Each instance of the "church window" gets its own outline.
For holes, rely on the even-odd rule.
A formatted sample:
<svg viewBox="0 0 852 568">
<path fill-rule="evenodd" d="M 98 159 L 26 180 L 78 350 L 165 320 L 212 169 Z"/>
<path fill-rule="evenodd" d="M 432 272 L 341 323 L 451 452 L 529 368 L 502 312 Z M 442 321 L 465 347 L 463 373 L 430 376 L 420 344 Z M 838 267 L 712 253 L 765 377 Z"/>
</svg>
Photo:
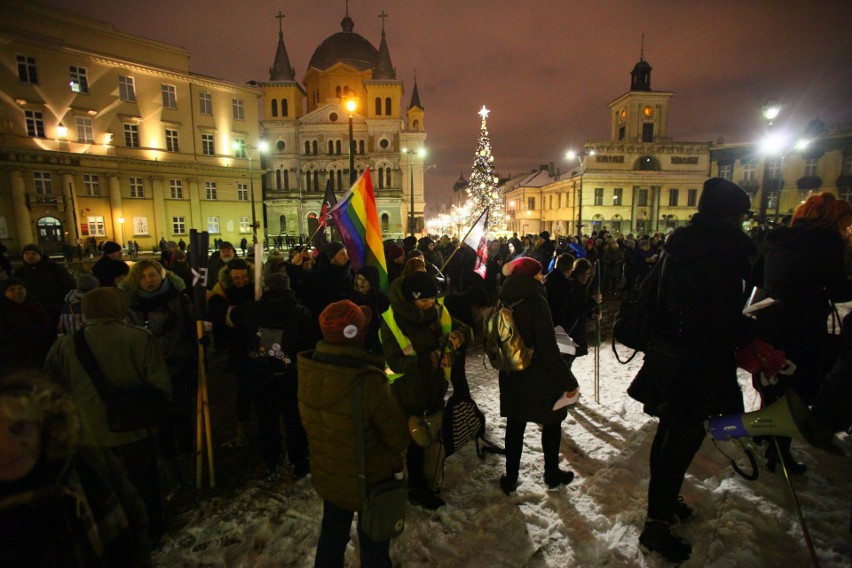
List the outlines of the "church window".
<svg viewBox="0 0 852 568">
<path fill-rule="evenodd" d="M 285 150 L 286 144 L 283 140 L 278 140 L 276 144 L 276 147 L 279 152 L 283 152 Z"/>
<path fill-rule="evenodd" d="M 375 102 L 375 112 L 377 116 L 381 116 L 382 112 L 382 108 L 381 99 L 382 98 L 376 97 Z"/>
<path fill-rule="evenodd" d="M 338 155 L 342 154 L 341 153 L 341 142 L 340 140 L 336 140 L 335 143 L 335 153 Z"/>
<path fill-rule="evenodd" d="M 281 170 L 277 168 L 276 173 L 276 189 L 279 190 L 281 189 Z"/>
<path fill-rule="evenodd" d="M 391 188 L 391 168 L 389 167 L 385 169 L 386 181 L 386 185 Z"/>
<path fill-rule="evenodd" d="M 390 97 L 385 98 L 385 114 L 389 116 L 393 115 L 392 114 L 392 101 Z"/>
<path fill-rule="evenodd" d="M 344 186 L 343 185 L 342 170 L 338 170 L 337 173 L 337 187 L 341 190 L 342 190 Z"/>
<path fill-rule="evenodd" d="M 314 180 L 314 187 L 315 191 L 320 191 L 319 180 L 319 174 L 318 170 L 313 172 Z"/>
<path fill-rule="evenodd" d="M 287 169 L 283 169 L 283 182 L 284 190 L 286 191 L 290 189 L 289 177 L 289 173 Z"/>
<path fill-rule="evenodd" d="M 336 95 L 337 97 L 341 97 L 342 91 L 341 86 L 337 85 L 339 86 L 336 86 Z"/>
<path fill-rule="evenodd" d="M 358 153 L 360 154 L 364 154 L 365 152 L 365 145 L 364 140 L 359 140 L 358 143 Z"/>
<path fill-rule="evenodd" d="M 305 155 L 310 155 L 310 143 L 309 141 L 305 141 Z"/>
<path fill-rule="evenodd" d="M 381 215 L 381 228 L 382 232 L 387 232 L 389 229 L 389 216 L 386 212 Z"/>
<path fill-rule="evenodd" d="M 412 123 L 412 130 L 417 131 L 419 131 L 419 121 L 415 120 Z"/>
<path fill-rule="evenodd" d="M 318 143 L 315 139 L 313 142 L 312 140 L 312 151 L 314 155 L 317 155 L 318 153 Z"/>
<path fill-rule="evenodd" d="M 306 192 L 310 192 L 312 188 L 311 179 L 311 172 L 306 172 Z"/>
<path fill-rule="evenodd" d="M 328 142 L 328 154 L 330 155 L 334 154 L 334 141 L 330 140 Z"/>
<path fill-rule="evenodd" d="M 276 99 L 272 99 L 271 102 L 271 114 L 274 118 L 278 116 L 278 103 Z"/>
<path fill-rule="evenodd" d="M 284 117 L 288 117 L 289 115 L 289 109 L 288 100 L 286 99 L 281 99 L 281 116 Z"/>
</svg>

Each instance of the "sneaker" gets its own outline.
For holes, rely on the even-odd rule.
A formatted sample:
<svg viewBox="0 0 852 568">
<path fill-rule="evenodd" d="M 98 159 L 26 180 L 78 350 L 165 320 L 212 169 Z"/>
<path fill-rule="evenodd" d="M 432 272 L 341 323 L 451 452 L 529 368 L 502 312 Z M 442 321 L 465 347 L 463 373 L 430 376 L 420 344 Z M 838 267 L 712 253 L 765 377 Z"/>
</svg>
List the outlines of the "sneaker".
<svg viewBox="0 0 852 568">
<path fill-rule="evenodd" d="M 506 475 L 502 475 L 499 481 L 500 488 L 503 492 L 507 496 L 516 491 L 518 485 L 517 478 L 511 479 Z"/>
<path fill-rule="evenodd" d="M 423 488 L 413 488 L 408 490 L 408 499 L 411 504 L 416 505 L 428 510 L 436 510 L 445 505 L 445 501 L 438 496 L 438 494 L 425 487 Z"/>
<path fill-rule="evenodd" d="M 664 557 L 667 561 L 675 563 L 680 563 L 689 559 L 691 554 L 691 545 L 686 539 L 672 535 L 669 523 L 657 520 L 648 520 L 645 524 L 642 532 L 639 538 L 640 548 L 644 553 L 655 552 Z"/>
<path fill-rule="evenodd" d="M 551 489 L 555 489 L 562 485 L 570 484 L 573 480 L 575 475 L 572 471 L 558 470 L 555 472 L 545 473 L 544 480 L 547 486 Z"/>
</svg>

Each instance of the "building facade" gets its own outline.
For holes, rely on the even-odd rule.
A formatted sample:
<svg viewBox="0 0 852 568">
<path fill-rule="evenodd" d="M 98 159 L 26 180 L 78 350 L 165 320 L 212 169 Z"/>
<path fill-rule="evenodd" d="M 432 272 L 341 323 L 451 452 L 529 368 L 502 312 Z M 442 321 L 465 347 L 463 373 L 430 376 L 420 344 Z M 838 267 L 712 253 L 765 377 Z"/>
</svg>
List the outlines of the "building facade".
<svg viewBox="0 0 852 568">
<path fill-rule="evenodd" d="M 245 144 L 259 137 L 258 102 L 260 89 L 190 73 L 188 52 L 180 48 L 116 31 L 110 23 L 20 0 L 1 0 L 0 5 L 0 62 L 0 221 L 0 237 L 12 252 L 33 241 L 54 253 L 66 242 L 94 240 L 137 241 L 141 248 L 152 249 L 161 240 L 187 239 L 191 228 L 210 231 L 211 237 L 235 241 L 252 236 L 252 211 L 262 205 L 259 191 L 251 203 L 253 185 L 261 183 L 260 170 L 252 170 Z"/>
<path fill-rule="evenodd" d="M 338 198 L 349 189 L 352 180 L 369 167 L 376 199 L 377 212 L 384 238 L 397 238 L 411 232 L 410 222 L 413 204 L 415 233 L 423 230 L 424 192 L 424 164 L 422 151 L 426 137 L 424 111 L 415 82 L 410 99 L 404 102 L 404 86 L 393 67 L 384 29 L 378 49 L 364 37 L 354 32 L 354 22 L 347 12 L 340 25 L 343 30 L 324 39 L 313 53 L 301 83 L 297 82 L 295 69 L 291 67 L 280 22 L 278 42 L 268 81 L 257 82 L 263 93 L 262 134 L 270 149 L 264 158 L 264 200 L 269 234 L 275 236 L 310 236 L 316 230 L 326 188 L 330 185 Z M 350 139 L 352 143 L 354 168 L 350 170 Z M 351 102 L 354 108 L 350 113 L 347 104 Z"/>
</svg>

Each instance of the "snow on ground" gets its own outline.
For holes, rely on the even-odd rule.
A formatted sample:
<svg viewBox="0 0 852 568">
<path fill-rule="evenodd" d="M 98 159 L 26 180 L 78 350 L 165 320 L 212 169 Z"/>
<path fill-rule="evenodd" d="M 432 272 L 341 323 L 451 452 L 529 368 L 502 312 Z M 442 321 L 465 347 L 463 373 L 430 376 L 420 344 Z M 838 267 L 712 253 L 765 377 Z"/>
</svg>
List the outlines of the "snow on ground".
<svg viewBox="0 0 852 568">
<path fill-rule="evenodd" d="M 607 342 L 601 348 L 600 404 L 593 401 L 593 354 L 579 359 L 573 365 L 583 393 L 563 424 L 562 465 L 578 474 L 572 484 L 555 491 L 545 489 L 539 426 L 528 425 L 517 496 L 504 497 L 497 484 L 503 469 L 503 457 L 491 455 L 480 461 L 471 443 L 447 460 L 443 496 L 448 504 L 436 513 L 409 506 L 405 533 L 390 545 L 394 565 L 405 567 L 509 567 L 668 566 L 660 556 L 643 554 L 636 546 L 644 518 L 648 473 L 647 460 L 656 425 L 624 391 L 641 365 L 641 355 L 628 365 L 618 365 Z M 812 565 L 784 476 L 763 470 L 757 482 L 738 478 L 727 460 L 708 439 L 691 465 L 682 493 L 697 515 L 675 531 L 693 543 L 693 557 L 682 566 L 747 567 L 803 567 Z M 170 568 L 203 566 L 312 567 L 323 507 L 307 478 L 294 483 L 284 478 L 256 481 L 237 494 L 208 500 L 192 511 L 186 527 L 167 537 L 155 558 L 156 565 Z M 852 475 L 848 457 L 837 457 L 794 441 L 794 454 L 809 466 L 806 474 L 793 480 L 821 565 L 826 568 L 852 566 L 850 523 Z M 505 420 L 499 417 L 499 393 L 495 371 L 484 369 L 481 352 L 468 354 L 468 374 L 473 397 L 487 417 L 488 438 L 502 444 Z M 756 408 L 757 400 L 748 378 L 741 376 L 747 408 Z M 358 566 L 356 544 L 350 543 L 346 555 L 346 566 Z M 849 438 L 844 440 L 847 456 L 852 452 Z M 725 451 L 734 452 L 733 445 L 724 444 Z"/>
</svg>

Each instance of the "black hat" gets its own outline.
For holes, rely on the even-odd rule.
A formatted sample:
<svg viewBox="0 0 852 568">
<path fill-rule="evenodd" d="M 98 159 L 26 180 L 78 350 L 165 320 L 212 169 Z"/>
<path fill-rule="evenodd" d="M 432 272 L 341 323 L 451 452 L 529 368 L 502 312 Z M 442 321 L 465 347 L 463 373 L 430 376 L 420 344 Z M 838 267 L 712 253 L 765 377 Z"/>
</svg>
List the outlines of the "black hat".
<svg viewBox="0 0 852 568">
<path fill-rule="evenodd" d="M 346 247 L 340 242 L 334 241 L 328 243 L 323 247 L 323 251 L 326 257 L 330 260 L 334 258 L 338 253 L 341 250 Z"/>
<path fill-rule="evenodd" d="M 539 235 L 539 237 L 546 240 L 550 238 L 550 233 L 547 231 L 542 231 Z"/>
<path fill-rule="evenodd" d="M 426 272 L 414 272 L 405 278 L 402 284 L 402 288 L 405 298 L 413 301 L 418 299 L 433 298 L 437 297 L 438 290 L 435 278 Z"/>
<path fill-rule="evenodd" d="M 24 286 L 26 289 L 26 284 L 22 279 L 15 277 L 11 277 L 7 279 L 0 282 L 0 290 L 3 294 L 9 288 L 16 285 Z"/>
<path fill-rule="evenodd" d="M 38 253 L 39 255 L 44 256 L 44 253 L 42 248 L 36 244 L 33 243 L 25 245 L 22 249 L 22 254 L 28 251 L 33 251 Z"/>
<path fill-rule="evenodd" d="M 107 241 L 103 247 L 103 255 L 105 256 L 112 253 L 117 252 L 122 250 L 121 246 L 116 243 L 112 241 Z"/>
<path fill-rule="evenodd" d="M 751 204 L 749 196 L 739 185 L 720 177 L 709 178 L 704 184 L 702 193 L 698 203 L 698 211 L 703 214 L 716 217 L 732 217 L 749 212 Z"/>
<path fill-rule="evenodd" d="M 235 250 L 235 248 L 230 242 L 226 241 L 222 241 L 219 246 L 219 249 L 228 248 Z"/>
<path fill-rule="evenodd" d="M 263 281 L 265 288 L 269 291 L 282 291 L 290 288 L 290 279 L 288 275 L 282 272 L 266 275 Z"/>
</svg>

